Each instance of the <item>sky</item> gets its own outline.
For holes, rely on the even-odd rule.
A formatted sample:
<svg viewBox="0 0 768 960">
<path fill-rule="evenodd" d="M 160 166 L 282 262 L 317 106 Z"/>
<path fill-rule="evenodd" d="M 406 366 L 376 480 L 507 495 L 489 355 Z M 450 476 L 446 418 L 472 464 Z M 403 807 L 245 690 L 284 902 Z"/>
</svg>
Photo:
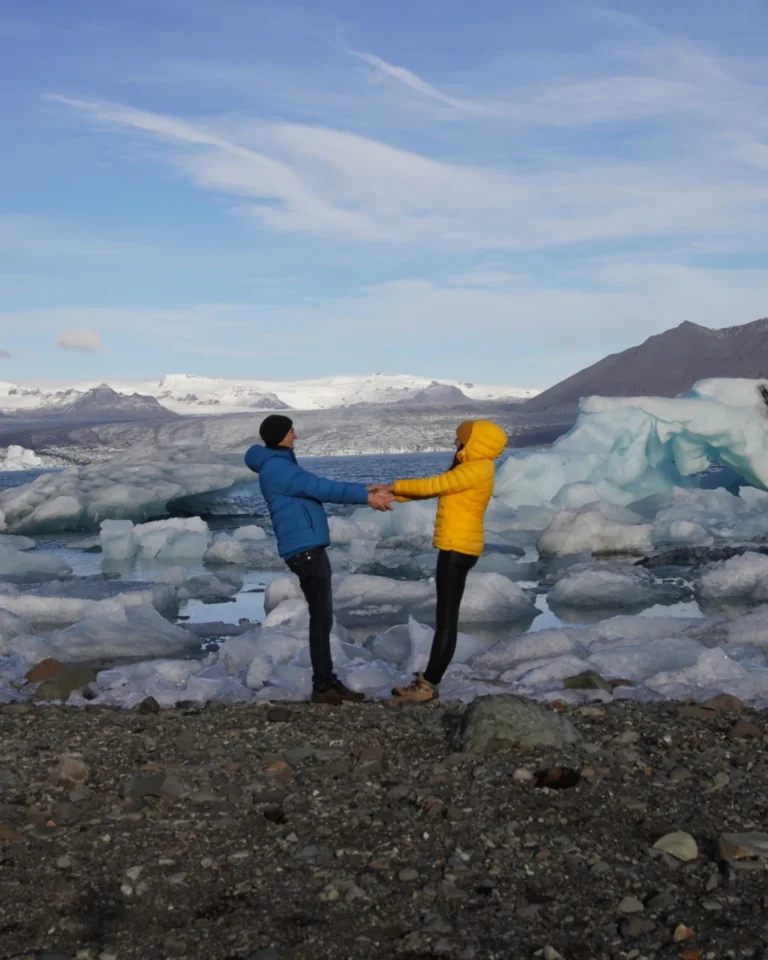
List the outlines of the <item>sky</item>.
<svg viewBox="0 0 768 960">
<path fill-rule="evenodd" d="M 274 2 L 222 0 L 3 0 L 0 10 L 0 379 L 153 377 L 176 372 L 265 379 L 299 379 L 337 374 L 400 373 L 543 388 L 603 357 L 687 320 L 717 328 L 768 316 L 768 5 L 761 0 L 548 0 L 427 0 Z"/>
</svg>

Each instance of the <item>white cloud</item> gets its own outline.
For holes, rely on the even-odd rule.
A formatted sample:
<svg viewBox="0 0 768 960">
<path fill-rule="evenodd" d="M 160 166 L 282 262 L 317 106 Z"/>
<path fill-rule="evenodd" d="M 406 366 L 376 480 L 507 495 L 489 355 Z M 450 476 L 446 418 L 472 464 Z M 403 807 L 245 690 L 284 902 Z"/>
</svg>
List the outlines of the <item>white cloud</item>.
<svg viewBox="0 0 768 960">
<path fill-rule="evenodd" d="M 168 145 L 167 160 L 198 185 L 239 197 L 240 208 L 274 231 L 306 234 L 342 240 L 400 244 L 413 243 L 433 250 L 530 249 L 625 238 L 736 232 L 764 227 L 768 185 L 757 173 L 750 179 L 741 166 L 728 172 L 721 163 L 686 163 L 666 156 L 654 164 L 615 159 L 558 159 L 523 172 L 438 160 L 373 139 L 327 127 L 292 123 L 219 123 L 217 127 L 115 104 L 55 97 L 95 120 L 146 134 Z"/>
<path fill-rule="evenodd" d="M 11 356 L 10 352 L 4 349 L 0 349 L 0 358 L 5 359 L 10 358 Z"/>
<path fill-rule="evenodd" d="M 97 352 L 105 352 L 106 348 L 99 333 L 88 328 L 74 328 L 63 332 L 55 341 L 55 345 L 58 349 L 70 351 Z"/>
</svg>

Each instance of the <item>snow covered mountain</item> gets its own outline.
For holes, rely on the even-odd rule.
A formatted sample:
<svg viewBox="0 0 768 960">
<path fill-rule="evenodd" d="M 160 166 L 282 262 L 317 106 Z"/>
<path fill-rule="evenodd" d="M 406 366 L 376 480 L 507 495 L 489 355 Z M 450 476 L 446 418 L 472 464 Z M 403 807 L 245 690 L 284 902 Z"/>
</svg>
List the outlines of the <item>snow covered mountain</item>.
<svg viewBox="0 0 768 960">
<path fill-rule="evenodd" d="M 105 383 L 119 394 L 152 397 L 169 410 L 182 414 L 218 414 L 286 409 L 303 410 L 322 410 L 363 405 L 456 403 L 463 399 L 522 402 L 536 395 L 539 391 L 498 384 L 482 384 L 399 375 L 343 376 L 301 381 L 242 380 L 171 373 L 159 380 L 119 379 L 109 380 Z M 86 381 L 33 380 L 14 383 L 0 380 L 0 413 L 22 413 L 58 406 L 67 407 L 89 390 L 102 386 L 104 380 Z"/>
</svg>

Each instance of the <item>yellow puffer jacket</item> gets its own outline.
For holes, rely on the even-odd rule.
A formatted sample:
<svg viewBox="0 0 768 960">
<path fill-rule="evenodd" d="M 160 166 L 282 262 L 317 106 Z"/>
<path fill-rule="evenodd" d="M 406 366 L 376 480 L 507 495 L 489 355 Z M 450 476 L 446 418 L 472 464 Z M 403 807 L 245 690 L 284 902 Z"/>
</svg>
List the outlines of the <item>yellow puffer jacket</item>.
<svg viewBox="0 0 768 960">
<path fill-rule="evenodd" d="M 460 464 L 441 475 L 423 479 L 399 480 L 394 484 L 394 492 L 398 501 L 440 497 L 433 543 L 438 549 L 455 551 L 473 556 L 480 556 L 484 546 L 484 515 L 492 494 L 495 470 L 494 459 L 500 456 L 507 444 L 506 434 L 498 425 L 486 420 L 463 422 L 456 433 L 465 446 L 456 454 Z"/>
</svg>

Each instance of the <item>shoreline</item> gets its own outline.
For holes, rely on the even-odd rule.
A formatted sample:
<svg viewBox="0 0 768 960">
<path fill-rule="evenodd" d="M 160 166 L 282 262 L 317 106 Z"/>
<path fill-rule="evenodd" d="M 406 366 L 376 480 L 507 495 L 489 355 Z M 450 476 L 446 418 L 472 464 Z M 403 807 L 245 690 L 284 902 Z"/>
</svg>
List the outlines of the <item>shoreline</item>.
<svg viewBox="0 0 768 960">
<path fill-rule="evenodd" d="M 542 956 L 552 960 L 679 957 L 764 958 L 768 933 L 761 923 L 767 858 L 727 859 L 721 836 L 768 830 L 768 779 L 766 715 L 721 698 L 719 710 L 699 705 L 621 701 L 561 709 L 581 737 L 579 743 L 527 750 L 515 746 L 482 756 L 457 751 L 456 732 L 466 709 L 451 705 L 393 710 L 378 703 L 332 709 L 303 704 L 268 703 L 146 712 L 87 707 L 8 705 L 0 708 L 0 857 L 3 879 L 0 925 L 3 958 L 55 955 L 58 960 L 153 960 L 206 957 L 212 960 L 287 960 L 445 956 L 465 960 Z M 536 789 L 535 773 L 555 764 L 579 770 L 579 783 L 569 789 Z M 685 831 L 696 844 L 694 859 L 679 859 L 653 846 L 672 831 Z"/>
</svg>

